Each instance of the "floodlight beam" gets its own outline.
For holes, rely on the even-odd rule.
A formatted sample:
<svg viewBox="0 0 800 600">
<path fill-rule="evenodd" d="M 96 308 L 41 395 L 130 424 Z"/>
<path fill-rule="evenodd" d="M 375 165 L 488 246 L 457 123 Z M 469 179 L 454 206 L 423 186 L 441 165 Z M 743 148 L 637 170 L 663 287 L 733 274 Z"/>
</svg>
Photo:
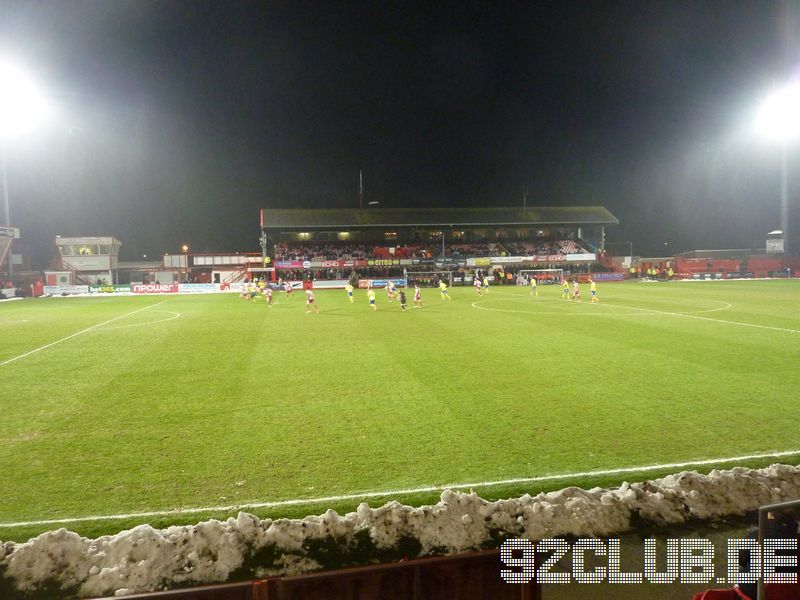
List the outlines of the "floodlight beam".
<svg viewBox="0 0 800 600">
<path fill-rule="evenodd" d="M 27 132 L 41 122 L 48 112 L 47 103 L 41 90 L 35 81 L 16 65 L 0 59 L 0 136 L 6 138 Z"/>
<path fill-rule="evenodd" d="M 776 90 L 766 98 L 757 111 L 755 122 L 756 128 L 763 137 L 781 142 L 781 209 L 780 213 L 781 227 L 783 233 L 784 253 L 789 253 L 789 230 L 788 207 L 789 198 L 788 181 L 788 146 L 790 141 L 800 137 L 800 82 L 794 82 L 784 87 Z"/>
</svg>

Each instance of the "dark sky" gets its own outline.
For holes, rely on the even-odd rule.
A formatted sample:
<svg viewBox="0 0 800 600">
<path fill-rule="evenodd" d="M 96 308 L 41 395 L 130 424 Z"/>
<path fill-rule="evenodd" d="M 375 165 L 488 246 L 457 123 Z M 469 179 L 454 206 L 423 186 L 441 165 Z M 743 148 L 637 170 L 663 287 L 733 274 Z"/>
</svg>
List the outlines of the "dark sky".
<svg viewBox="0 0 800 600">
<path fill-rule="evenodd" d="M 366 197 L 387 207 L 519 205 L 527 187 L 531 206 L 605 204 L 623 223 L 609 233 L 610 241 L 632 241 L 636 254 L 670 253 L 694 248 L 763 246 L 766 231 L 779 226 L 780 149 L 758 139 L 748 127 L 756 103 L 772 85 L 792 77 L 796 63 L 796 5 L 765 1 L 649 2 L 378 3 L 72 0 L 0 2 L 0 52 L 30 67 L 57 104 L 58 116 L 29 138 L 16 140 L 8 149 L 12 220 L 42 256 L 50 255 L 54 234 L 113 235 L 122 240 L 125 258 L 178 251 L 184 241 L 195 251 L 257 251 L 259 207 L 356 206 L 359 168 L 364 170 Z M 792 153 L 793 188 L 800 191 L 800 150 Z M 800 235 L 798 192 L 791 197 L 794 231 Z"/>
</svg>

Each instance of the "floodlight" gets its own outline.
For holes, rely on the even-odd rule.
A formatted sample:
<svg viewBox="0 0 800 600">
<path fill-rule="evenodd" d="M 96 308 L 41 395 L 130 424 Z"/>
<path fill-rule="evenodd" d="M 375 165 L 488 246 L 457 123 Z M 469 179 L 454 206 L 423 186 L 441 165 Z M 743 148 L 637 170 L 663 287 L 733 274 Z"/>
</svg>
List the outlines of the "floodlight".
<svg viewBox="0 0 800 600">
<path fill-rule="evenodd" d="M 8 137 L 28 131 L 41 122 L 48 112 L 48 107 L 44 96 L 36 82 L 17 66 L 0 58 L 0 136 Z"/>
<path fill-rule="evenodd" d="M 800 83 L 793 83 L 775 91 L 767 97 L 756 113 L 756 127 L 760 134 L 771 139 L 784 141 L 800 136 Z"/>
</svg>

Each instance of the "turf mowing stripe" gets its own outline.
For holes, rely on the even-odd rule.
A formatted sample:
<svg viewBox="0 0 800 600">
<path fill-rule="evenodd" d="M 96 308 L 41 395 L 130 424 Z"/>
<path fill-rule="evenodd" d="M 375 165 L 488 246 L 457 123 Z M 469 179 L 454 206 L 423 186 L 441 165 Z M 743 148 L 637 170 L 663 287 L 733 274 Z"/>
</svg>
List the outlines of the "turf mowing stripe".
<svg viewBox="0 0 800 600">
<path fill-rule="evenodd" d="M 661 311 L 653 309 L 641 308 L 635 308 L 638 310 L 660 314 L 674 316 L 678 316 L 710 321 L 715 322 L 734 325 L 772 330 L 793 333 L 800 333 L 800 330 L 755 324 L 704 317 L 693 314 L 676 312 Z M 610 304 L 601 302 L 600 304 L 607 306 L 630 308 L 623 305 Z"/>
<path fill-rule="evenodd" d="M 95 325 L 50 343 L 42 346 L 30 351 L 7 360 L 0 362 L 0 367 L 16 361 L 63 342 L 82 334 L 86 333 L 115 321 L 154 307 L 164 303 L 167 300 L 164 300 L 155 304 L 142 308 L 133 311 L 116 317 L 101 323 Z"/>
<path fill-rule="evenodd" d="M 244 509 L 273 508 L 308 504 L 330 503 L 351 500 L 387 497 L 438 491 L 449 489 L 489 487 L 517 483 L 534 483 L 547 481 L 566 480 L 587 477 L 634 473 L 699 466 L 739 462 L 746 460 L 783 457 L 800 455 L 800 450 L 791 450 L 772 453 L 756 454 L 733 457 L 651 465 L 579 472 L 468 483 L 456 483 L 439 486 L 432 486 L 311 498 L 220 506 L 153 511 L 110 515 L 105 515 L 0 523 L 0 528 L 7 528 L 100 521 L 125 520 L 143 518 L 177 516 L 204 513 L 227 513 Z"/>
</svg>

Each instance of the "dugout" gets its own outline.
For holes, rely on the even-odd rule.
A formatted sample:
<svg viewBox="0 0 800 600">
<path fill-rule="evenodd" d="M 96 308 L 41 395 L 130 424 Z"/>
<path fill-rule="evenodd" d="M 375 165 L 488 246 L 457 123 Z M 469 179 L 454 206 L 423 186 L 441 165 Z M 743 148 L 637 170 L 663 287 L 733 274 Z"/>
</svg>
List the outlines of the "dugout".
<svg viewBox="0 0 800 600">
<path fill-rule="evenodd" d="M 476 266 L 473 258 L 494 259 L 477 266 L 495 264 L 513 266 L 597 261 L 605 249 L 606 227 L 619 224 L 618 219 L 603 206 L 577 207 L 433 208 L 409 209 L 261 209 L 262 253 L 265 264 L 274 266 L 279 275 L 283 270 L 294 274 L 330 272 L 330 278 L 358 269 L 368 276 L 390 276 L 405 268 L 467 268 Z M 551 240 L 580 241 L 573 252 L 562 250 L 536 254 L 536 248 Z M 299 256 L 304 248 L 320 254 L 312 257 Z"/>
</svg>

